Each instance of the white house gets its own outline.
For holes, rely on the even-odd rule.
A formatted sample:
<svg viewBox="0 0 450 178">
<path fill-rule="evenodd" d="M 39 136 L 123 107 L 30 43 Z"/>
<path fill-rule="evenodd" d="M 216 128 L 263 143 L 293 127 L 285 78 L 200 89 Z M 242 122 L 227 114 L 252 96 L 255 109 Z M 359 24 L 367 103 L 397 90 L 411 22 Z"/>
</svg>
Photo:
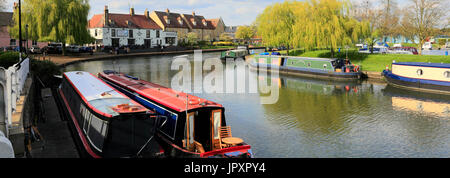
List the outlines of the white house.
<svg viewBox="0 0 450 178">
<path fill-rule="evenodd" d="M 147 11 L 146 9 L 144 15 L 136 15 L 133 8 L 130 9 L 130 14 L 114 14 L 108 12 L 108 7 L 106 6 L 103 14 L 95 14 L 89 21 L 89 29 L 91 36 L 95 38 L 97 45 L 112 46 L 116 47 L 120 46 L 137 45 L 142 45 L 148 48 L 160 46 L 176 46 L 178 41 L 176 32 L 165 32 L 150 18 L 148 9 Z"/>
</svg>

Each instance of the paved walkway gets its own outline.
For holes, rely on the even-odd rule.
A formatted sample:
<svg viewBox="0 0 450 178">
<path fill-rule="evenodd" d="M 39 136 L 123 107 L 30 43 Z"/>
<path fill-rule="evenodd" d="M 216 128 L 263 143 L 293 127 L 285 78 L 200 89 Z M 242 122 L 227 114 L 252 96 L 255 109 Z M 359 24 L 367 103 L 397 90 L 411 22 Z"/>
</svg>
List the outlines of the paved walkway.
<svg viewBox="0 0 450 178">
<path fill-rule="evenodd" d="M 58 109 L 55 101 L 49 88 L 42 90 L 42 94 L 44 111 L 45 122 L 38 122 L 37 128 L 42 138 L 41 140 L 32 144 L 32 149 L 30 153 L 32 158 L 78 158 L 79 156 L 73 139 L 72 138 L 67 121 L 63 121 L 60 117 Z"/>
</svg>

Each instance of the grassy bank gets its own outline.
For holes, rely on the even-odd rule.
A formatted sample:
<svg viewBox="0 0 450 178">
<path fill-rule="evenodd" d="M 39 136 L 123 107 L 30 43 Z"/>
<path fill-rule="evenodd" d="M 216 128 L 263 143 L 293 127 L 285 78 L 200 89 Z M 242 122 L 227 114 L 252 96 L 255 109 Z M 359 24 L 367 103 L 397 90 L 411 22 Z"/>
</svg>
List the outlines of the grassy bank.
<svg viewBox="0 0 450 178">
<path fill-rule="evenodd" d="M 416 55 L 400 54 L 367 54 L 359 53 L 358 50 L 353 49 L 348 51 L 348 57 L 354 64 L 361 65 L 361 69 L 364 71 L 381 72 L 386 68 L 386 64 L 390 66 L 393 60 L 397 62 L 420 62 L 443 63 L 450 63 L 450 56 L 436 55 L 424 55 L 420 56 Z M 331 54 L 329 50 L 306 51 L 300 50 L 290 50 L 289 53 L 290 56 L 315 57 L 326 58 L 331 58 Z M 345 58 L 346 56 L 345 50 L 335 54 L 335 57 L 341 58 Z M 282 54 L 286 54 L 286 51 L 281 51 Z"/>
</svg>

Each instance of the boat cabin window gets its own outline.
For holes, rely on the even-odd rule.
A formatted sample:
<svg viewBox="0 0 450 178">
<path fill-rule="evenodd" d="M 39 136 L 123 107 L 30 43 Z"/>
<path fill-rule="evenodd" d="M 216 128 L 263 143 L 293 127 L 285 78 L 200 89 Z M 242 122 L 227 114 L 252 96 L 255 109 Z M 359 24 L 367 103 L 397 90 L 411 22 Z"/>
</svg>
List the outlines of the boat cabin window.
<svg viewBox="0 0 450 178">
<path fill-rule="evenodd" d="M 214 135 L 213 139 L 220 139 L 219 134 L 219 128 L 221 125 L 221 114 L 220 110 L 215 110 L 217 111 L 213 111 L 213 121 Z"/>
<path fill-rule="evenodd" d="M 190 148 L 190 147 L 194 142 L 194 113 L 189 113 L 187 119 L 185 127 L 185 144 L 185 148 Z"/>
<path fill-rule="evenodd" d="M 422 76 L 423 74 L 423 70 L 422 69 L 418 69 L 417 72 L 416 72 L 418 76 Z"/>
<path fill-rule="evenodd" d="M 449 78 L 450 78 L 450 71 L 446 71 L 445 73 L 444 71 L 444 77 Z"/>
<path fill-rule="evenodd" d="M 326 69 L 327 69 L 327 64 L 323 64 L 323 68 Z"/>
</svg>

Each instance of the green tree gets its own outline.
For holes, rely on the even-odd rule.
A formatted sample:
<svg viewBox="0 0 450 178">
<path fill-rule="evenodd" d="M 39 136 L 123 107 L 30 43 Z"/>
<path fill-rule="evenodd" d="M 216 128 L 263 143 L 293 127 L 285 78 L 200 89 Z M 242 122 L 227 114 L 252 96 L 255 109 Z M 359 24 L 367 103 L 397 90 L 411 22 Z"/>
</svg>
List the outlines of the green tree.
<svg viewBox="0 0 450 178">
<path fill-rule="evenodd" d="M 412 32 L 417 37 L 419 42 L 418 47 L 419 55 L 423 54 L 422 53 L 422 47 L 428 37 L 435 35 L 437 32 L 436 28 L 441 20 L 445 16 L 448 11 L 446 8 L 450 5 L 447 1 L 441 0 L 410 0 L 410 5 L 405 8 L 406 14 L 405 19 L 411 22 L 411 26 L 407 30 Z"/>
<path fill-rule="evenodd" d="M 232 40 L 232 36 L 231 38 L 227 33 L 222 33 L 219 38 L 221 41 L 231 41 Z"/>
<path fill-rule="evenodd" d="M 63 55 L 65 55 L 65 44 L 81 44 L 92 43 L 94 39 L 90 35 L 87 29 L 88 23 L 88 15 L 90 7 L 88 1 L 89 0 L 48 0 L 44 1 L 38 0 L 23 0 L 22 7 L 22 29 L 25 29 L 25 25 L 28 24 L 28 31 L 23 30 L 23 37 L 26 33 L 30 40 L 31 39 L 41 41 L 46 41 L 59 42 L 63 44 Z M 14 19 L 15 25 L 9 29 L 12 36 L 17 37 L 19 25 L 18 22 L 18 15 L 17 10 L 14 10 Z"/>
<path fill-rule="evenodd" d="M 331 56 L 334 57 L 335 49 L 352 43 L 358 40 L 362 33 L 361 24 L 354 19 L 348 16 L 349 12 L 349 5 L 348 1 L 330 0 L 312 0 L 305 2 L 295 2 L 298 4 L 295 9 L 296 22 L 293 28 L 292 44 L 297 47 L 303 47 L 310 50 L 316 48 L 330 48 Z"/>
<path fill-rule="evenodd" d="M 236 32 L 236 38 L 243 39 L 247 42 L 255 36 L 256 34 L 255 28 L 251 26 L 239 26 Z"/>
<path fill-rule="evenodd" d="M 197 40 L 198 42 L 198 37 L 196 33 L 192 32 L 190 32 L 186 35 L 186 39 L 189 46 L 191 46 L 195 44 L 196 44 Z"/>
<path fill-rule="evenodd" d="M 258 15 L 258 16 L 255 22 L 258 34 L 262 38 L 264 45 L 275 46 L 279 46 L 283 45 L 287 46 L 289 54 L 289 48 L 292 43 L 293 28 L 292 28 L 295 23 L 297 17 L 294 14 L 293 7 L 299 2 L 293 1 L 286 1 L 282 3 L 276 3 L 270 6 L 266 7 L 262 14 Z"/>
</svg>

